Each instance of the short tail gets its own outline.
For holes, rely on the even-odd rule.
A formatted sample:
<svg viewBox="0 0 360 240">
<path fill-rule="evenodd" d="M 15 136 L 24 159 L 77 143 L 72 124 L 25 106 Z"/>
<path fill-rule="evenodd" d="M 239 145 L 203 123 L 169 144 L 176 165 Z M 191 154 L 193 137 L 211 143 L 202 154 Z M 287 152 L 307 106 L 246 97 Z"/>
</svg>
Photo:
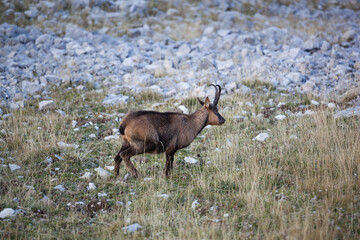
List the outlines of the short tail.
<svg viewBox="0 0 360 240">
<path fill-rule="evenodd" d="M 121 123 L 123 124 L 120 124 L 119 131 L 121 135 L 124 135 L 125 133 L 125 126 L 126 128 L 125 124 Z"/>
</svg>

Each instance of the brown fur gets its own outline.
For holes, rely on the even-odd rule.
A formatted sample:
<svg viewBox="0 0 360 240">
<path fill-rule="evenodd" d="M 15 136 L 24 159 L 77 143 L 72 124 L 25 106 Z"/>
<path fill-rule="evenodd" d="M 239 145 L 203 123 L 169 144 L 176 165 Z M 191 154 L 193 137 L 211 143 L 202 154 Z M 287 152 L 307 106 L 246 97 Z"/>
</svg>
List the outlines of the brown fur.
<svg viewBox="0 0 360 240">
<path fill-rule="evenodd" d="M 119 129 L 123 143 L 121 149 L 115 157 L 115 163 L 114 172 L 116 177 L 119 172 L 119 165 L 123 160 L 125 165 L 135 178 L 139 176 L 138 172 L 130 160 L 130 157 L 138 154 L 147 153 L 157 154 L 165 152 L 166 156 L 166 164 L 164 169 L 164 173 L 167 177 L 173 167 L 174 155 L 176 151 L 189 145 L 206 125 L 221 125 L 226 121 L 217 111 L 217 106 L 210 103 L 207 97 L 205 103 L 201 102 L 202 106 L 200 109 L 190 115 L 172 112 L 139 111 L 131 112 L 125 115 Z"/>
</svg>

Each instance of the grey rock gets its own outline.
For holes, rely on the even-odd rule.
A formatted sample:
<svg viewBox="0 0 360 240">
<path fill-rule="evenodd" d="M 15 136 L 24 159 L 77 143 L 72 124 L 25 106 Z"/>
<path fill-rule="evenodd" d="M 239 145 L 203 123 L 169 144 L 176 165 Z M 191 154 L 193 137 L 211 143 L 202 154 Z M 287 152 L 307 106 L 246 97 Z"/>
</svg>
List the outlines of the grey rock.
<svg viewBox="0 0 360 240">
<path fill-rule="evenodd" d="M 208 26 L 204 29 L 203 34 L 206 35 L 210 34 L 214 31 L 214 27 L 210 26 Z"/>
<path fill-rule="evenodd" d="M 225 70 L 233 67 L 234 65 L 234 63 L 232 59 L 228 59 L 230 60 L 223 61 L 217 60 L 216 63 L 218 70 Z"/>
<path fill-rule="evenodd" d="M 201 70 L 206 70 L 210 68 L 214 68 L 215 67 L 214 65 L 209 59 L 205 58 L 200 60 L 198 69 Z"/>
<path fill-rule="evenodd" d="M 312 91 L 315 87 L 316 86 L 314 82 L 310 81 L 307 81 L 307 82 L 301 85 L 301 89 L 305 92 L 308 93 L 312 92 Z"/>
<path fill-rule="evenodd" d="M 166 15 L 169 16 L 174 16 L 179 15 L 180 12 L 176 9 L 172 8 L 170 8 L 166 11 Z"/>
<path fill-rule="evenodd" d="M 41 84 L 37 81 L 32 82 L 30 81 L 24 80 L 26 81 L 22 81 L 22 91 L 30 95 L 34 95 L 40 91 L 41 89 Z"/>
<path fill-rule="evenodd" d="M 217 31 L 217 34 L 221 36 L 221 37 L 225 37 L 227 35 L 231 33 L 231 30 L 227 29 L 221 29 Z"/>
<path fill-rule="evenodd" d="M 302 46 L 304 50 L 320 49 L 321 45 L 321 39 L 317 38 L 312 38 L 308 39 L 308 40 L 304 42 L 303 46 Z"/>
<path fill-rule="evenodd" d="M 226 84 L 225 83 L 225 88 L 228 93 L 232 92 L 233 91 L 237 88 L 237 86 L 235 82 L 230 82 Z"/>
<path fill-rule="evenodd" d="M 183 57 L 189 54 L 191 50 L 191 48 L 186 44 L 184 44 L 180 46 L 176 53 L 177 56 L 179 57 Z"/>
<path fill-rule="evenodd" d="M 248 87 L 244 85 L 240 85 L 242 86 L 239 88 L 241 93 L 244 95 L 250 94 L 251 93 L 251 89 Z"/>
<path fill-rule="evenodd" d="M 356 32 L 354 29 L 350 29 L 348 30 L 344 33 L 341 36 L 341 40 L 346 42 L 351 41 L 354 39 L 357 33 Z"/>
<path fill-rule="evenodd" d="M 39 13 L 37 9 L 34 7 L 32 7 L 28 10 L 27 10 L 24 12 L 25 16 L 30 17 L 28 18 L 33 18 L 37 17 Z"/>
<path fill-rule="evenodd" d="M 334 115 L 335 118 L 346 117 L 346 118 L 356 116 L 360 116 L 360 106 L 354 106 L 356 107 L 351 107 L 338 112 Z"/>
<path fill-rule="evenodd" d="M 125 103 L 129 100 L 129 98 L 128 96 L 120 95 L 122 94 L 116 95 L 112 94 L 108 94 L 104 99 L 102 103 L 105 105 L 117 105 Z"/>
<path fill-rule="evenodd" d="M 51 48 L 50 51 L 55 59 L 59 60 L 64 56 L 65 52 L 65 50 L 58 49 L 56 48 Z"/>
<path fill-rule="evenodd" d="M 321 45 L 321 50 L 324 51 L 328 51 L 331 47 L 331 45 L 328 41 L 324 40 Z"/>
<path fill-rule="evenodd" d="M 291 80 L 286 77 L 281 77 L 280 80 L 280 85 L 283 86 L 288 86 L 291 82 Z"/>
<path fill-rule="evenodd" d="M 354 65 L 354 69 L 359 70 L 360 70 L 360 60 L 357 60 Z"/>
<path fill-rule="evenodd" d="M 76 9 L 80 10 L 89 6 L 90 1 L 88 0 L 70 0 L 70 3 L 73 9 L 78 10 Z"/>
<path fill-rule="evenodd" d="M 307 82 L 305 81 L 309 78 L 307 76 L 302 74 L 298 72 L 291 72 L 286 75 L 287 78 L 295 83 L 302 83 Z"/>
<path fill-rule="evenodd" d="M 39 103 L 39 110 L 50 110 L 55 109 L 55 104 L 53 100 L 45 100 L 40 102 Z"/>
<path fill-rule="evenodd" d="M 52 37 L 48 34 L 44 34 L 40 36 L 36 39 L 35 44 L 38 45 L 43 44 L 47 42 L 52 41 Z"/>
<path fill-rule="evenodd" d="M 60 77 L 53 75 L 46 75 L 45 78 L 47 82 L 53 85 L 60 85 L 62 83 L 62 79 Z"/>
</svg>

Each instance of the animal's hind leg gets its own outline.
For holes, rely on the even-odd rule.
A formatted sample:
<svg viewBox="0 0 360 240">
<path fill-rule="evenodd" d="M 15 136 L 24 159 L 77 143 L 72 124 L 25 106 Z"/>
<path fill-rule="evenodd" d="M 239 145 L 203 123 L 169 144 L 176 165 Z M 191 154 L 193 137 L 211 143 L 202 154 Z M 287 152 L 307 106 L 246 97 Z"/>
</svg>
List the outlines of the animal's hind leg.
<svg viewBox="0 0 360 240">
<path fill-rule="evenodd" d="M 122 161 L 122 159 L 120 155 L 121 153 L 122 152 L 128 148 L 129 148 L 129 147 L 128 143 L 124 142 L 120 150 L 117 154 L 114 159 L 114 173 L 115 177 L 118 176 L 119 172 L 119 166 Z"/>
<path fill-rule="evenodd" d="M 125 166 L 136 179 L 137 177 L 138 179 L 139 175 L 137 170 L 130 160 L 130 157 L 135 155 L 136 153 L 136 151 L 131 146 L 129 147 L 120 153 L 120 156 L 124 162 Z"/>
</svg>

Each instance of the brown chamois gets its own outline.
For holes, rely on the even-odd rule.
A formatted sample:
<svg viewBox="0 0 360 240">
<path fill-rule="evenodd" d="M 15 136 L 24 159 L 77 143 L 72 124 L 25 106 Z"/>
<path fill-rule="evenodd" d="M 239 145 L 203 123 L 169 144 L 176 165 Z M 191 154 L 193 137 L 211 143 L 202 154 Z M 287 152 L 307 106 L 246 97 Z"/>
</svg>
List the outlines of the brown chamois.
<svg viewBox="0 0 360 240">
<path fill-rule="evenodd" d="M 174 155 L 176 151 L 190 145 L 193 140 L 202 130 L 206 125 L 221 125 L 226 121 L 218 112 L 217 104 L 220 98 L 221 90 L 221 86 L 210 84 L 215 87 L 216 93 L 213 103 L 211 105 L 208 96 L 204 102 L 197 98 L 202 106 L 200 109 L 189 115 L 175 112 L 138 111 L 128 113 L 124 117 L 120 125 L 119 130 L 122 140 L 122 146 L 120 150 L 114 158 L 115 163 L 114 170 L 115 177 L 119 175 L 119 164 L 124 161 L 126 167 L 134 177 L 138 178 L 138 172 L 130 160 L 131 157 L 138 154 L 149 153 L 158 154 L 164 152 L 166 153 L 166 163 L 163 172 L 167 177 L 173 167 Z"/>
</svg>

